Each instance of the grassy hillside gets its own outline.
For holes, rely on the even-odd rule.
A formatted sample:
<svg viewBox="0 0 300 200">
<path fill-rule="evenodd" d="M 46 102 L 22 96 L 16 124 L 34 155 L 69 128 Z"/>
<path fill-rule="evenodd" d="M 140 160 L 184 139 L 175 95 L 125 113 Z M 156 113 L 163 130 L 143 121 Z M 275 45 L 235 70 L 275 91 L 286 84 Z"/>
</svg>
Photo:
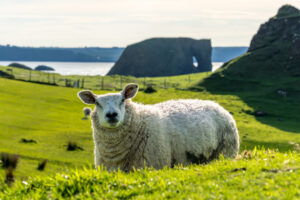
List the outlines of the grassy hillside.
<svg viewBox="0 0 300 200">
<path fill-rule="evenodd" d="M 7 152 L 21 155 L 19 166 L 16 172 L 18 178 L 41 174 L 49 174 L 67 170 L 70 168 L 92 165 L 93 161 L 93 145 L 90 125 L 90 121 L 82 120 L 83 115 L 81 110 L 84 106 L 77 98 L 76 93 L 80 90 L 69 88 L 43 85 L 5 79 L 0 79 L 0 103 L 1 107 L 0 112 L 0 152 Z M 251 113 L 254 109 L 250 107 L 237 96 L 233 95 L 220 95 L 212 94 L 206 91 L 198 92 L 170 89 L 166 90 L 162 89 L 155 93 L 147 94 L 140 91 L 134 101 L 151 104 L 171 99 L 188 98 L 210 99 L 219 103 L 232 113 L 237 122 L 241 137 L 241 149 L 251 149 L 255 146 L 264 146 L 267 148 L 278 148 L 281 152 L 285 152 L 294 148 L 289 142 L 293 142 L 300 143 L 299 125 L 297 121 L 292 120 L 277 122 L 288 128 L 292 124 L 293 131 L 281 130 L 267 123 L 259 122 Z M 66 150 L 68 141 L 74 141 L 85 150 L 72 152 Z M 49 161 L 45 171 L 41 172 L 36 170 L 38 162 L 45 159 Z M 25 143 L 19 142 L 24 138 L 36 140 L 37 144 Z M 277 119 L 273 117 L 265 117 L 266 122 Z M 107 91 L 94 91 L 100 94 Z M 294 106 L 293 105 L 287 104 L 286 106 Z"/>
<path fill-rule="evenodd" d="M 77 195 L 78 199 L 89 196 L 90 198 L 105 197 L 110 199 L 119 197 L 125 199 L 133 198 L 154 199 L 165 197 L 176 198 L 197 197 L 201 191 L 201 199 L 213 195 L 217 198 L 243 197 L 251 199 L 269 195 L 288 198 L 299 194 L 298 185 L 299 170 L 293 168 L 299 165 L 299 148 L 293 143 L 300 143 L 300 126 L 295 116 L 295 102 L 286 101 L 281 109 L 276 109 L 276 113 L 284 114 L 288 109 L 292 116 L 279 122 L 277 117 L 272 115 L 258 119 L 253 115 L 254 109 L 241 96 L 254 102 L 262 102 L 270 108 L 278 106 L 282 99 L 278 98 L 270 99 L 253 92 L 247 93 L 242 91 L 235 94 L 215 94 L 206 90 L 198 91 L 180 90 L 172 88 L 166 89 L 159 89 L 156 93 L 148 94 L 140 91 L 134 100 L 141 103 L 152 104 L 170 99 L 190 98 L 209 99 L 219 103 L 232 113 L 237 123 L 241 140 L 241 151 L 248 149 L 253 149 L 257 146 L 273 149 L 278 149 L 278 152 L 266 153 L 262 152 L 251 154 L 256 159 L 246 160 L 242 159 L 237 161 L 221 160 L 208 165 L 193 166 L 185 168 L 166 169 L 161 171 L 148 170 L 136 172 L 132 174 L 97 172 L 93 168 L 93 147 L 92 134 L 89 120 L 82 120 L 82 109 L 84 105 L 76 97 L 78 89 L 37 84 L 0 78 L 0 139 L 0 152 L 6 152 L 20 155 L 20 161 L 14 175 L 18 181 L 11 187 L 4 186 L 4 170 L 0 168 L 0 198 L 34 199 L 67 197 L 71 195 Z M 72 151 L 66 151 L 68 141 L 76 142 L 84 150 Z M 37 164 L 45 159 L 49 160 L 44 171 L 37 171 Z M 21 143 L 22 139 L 34 140 L 38 143 Z M 261 191 L 261 193 L 251 193 L 255 196 L 249 196 L 249 191 Z M 180 76 L 172 78 L 180 83 Z M 94 91 L 99 94 L 105 93 L 108 91 Z M 81 168 L 90 168 L 83 172 Z M 273 169 L 280 170 L 273 173 Z M 288 187 L 288 185 L 295 185 L 295 187 Z M 76 167 L 79 171 L 73 171 Z M 199 78 L 204 77 L 200 74 Z"/>
<path fill-rule="evenodd" d="M 264 77 L 251 78 L 243 76 L 237 76 L 232 71 L 237 69 L 239 64 L 241 73 L 247 73 L 245 71 L 249 71 L 250 67 L 246 67 L 249 63 L 249 55 L 246 54 L 229 62 L 216 72 L 209 77 L 202 80 L 195 86 L 192 87 L 193 90 L 198 91 L 206 90 L 214 94 L 225 95 L 232 95 L 237 96 L 250 107 L 252 108 L 252 111 L 258 110 L 262 110 L 269 114 L 268 116 L 262 117 L 257 117 L 256 119 L 263 123 L 269 124 L 280 129 L 292 132 L 300 132 L 300 126 L 298 122 L 300 121 L 300 108 L 299 104 L 300 100 L 300 77 L 294 77 L 284 76 L 284 73 L 276 72 L 273 73 L 282 74 L 283 76 L 275 78 L 272 76 L 265 73 Z M 286 96 L 279 94 L 278 91 L 282 91 L 286 92 Z M 249 72 L 250 74 L 255 72 Z"/>
</svg>

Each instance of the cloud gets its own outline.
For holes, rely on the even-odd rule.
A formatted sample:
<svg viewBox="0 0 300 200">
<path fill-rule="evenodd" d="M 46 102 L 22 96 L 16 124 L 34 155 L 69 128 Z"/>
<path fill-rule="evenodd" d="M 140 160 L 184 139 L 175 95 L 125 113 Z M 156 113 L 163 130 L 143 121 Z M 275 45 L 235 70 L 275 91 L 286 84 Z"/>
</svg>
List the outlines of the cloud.
<svg viewBox="0 0 300 200">
<path fill-rule="evenodd" d="M 173 37 L 182 36 L 200 38 L 212 38 L 214 45 L 248 45 L 252 36 L 257 30 L 259 25 L 275 14 L 277 10 L 282 4 L 289 3 L 294 5 L 300 7 L 300 0 L 292 0 L 288 1 L 282 0 L 246 0 L 242 1 L 238 0 L 228 0 L 224 1 L 216 0 L 111 0 L 71 0 L 0 0 L 0 25 L 2 29 L 0 33 L 0 44 L 11 43 L 11 44 L 35 46 L 45 45 L 56 46 L 95 46 L 99 45 L 104 46 L 125 46 L 131 43 L 150 37 Z"/>
</svg>

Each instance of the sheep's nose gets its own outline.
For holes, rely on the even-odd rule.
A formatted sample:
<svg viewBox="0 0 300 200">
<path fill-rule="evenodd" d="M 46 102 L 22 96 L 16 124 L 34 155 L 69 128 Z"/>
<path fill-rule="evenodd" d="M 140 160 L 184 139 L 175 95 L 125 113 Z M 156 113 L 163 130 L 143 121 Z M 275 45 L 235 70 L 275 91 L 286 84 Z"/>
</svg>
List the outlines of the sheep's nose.
<svg viewBox="0 0 300 200">
<path fill-rule="evenodd" d="M 118 116 L 118 113 L 114 112 L 110 113 L 107 113 L 106 116 L 108 118 L 109 122 L 116 122 L 117 121 L 116 117 Z"/>
</svg>

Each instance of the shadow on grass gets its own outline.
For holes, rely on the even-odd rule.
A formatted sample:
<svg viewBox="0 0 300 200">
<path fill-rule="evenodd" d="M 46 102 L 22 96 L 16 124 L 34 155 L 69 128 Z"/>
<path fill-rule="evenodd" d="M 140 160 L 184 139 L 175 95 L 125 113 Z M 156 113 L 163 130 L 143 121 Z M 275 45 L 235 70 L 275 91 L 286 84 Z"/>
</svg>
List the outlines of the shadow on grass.
<svg viewBox="0 0 300 200">
<path fill-rule="evenodd" d="M 283 153 L 296 150 L 294 146 L 293 145 L 288 143 L 289 142 L 269 142 L 253 140 L 248 140 L 246 139 L 241 142 L 240 148 L 240 152 L 242 152 L 244 150 L 250 150 L 254 149 L 254 147 L 267 149 L 278 149 L 280 153 L 281 152 Z"/>
<path fill-rule="evenodd" d="M 278 81 L 275 79 L 262 80 L 257 81 L 234 77 L 227 75 L 221 71 L 212 75 L 200 82 L 195 86 L 189 89 L 193 91 L 201 91 L 206 90 L 213 94 L 222 95 L 233 95 L 237 96 L 245 102 L 249 107 L 253 108 L 254 112 L 252 113 L 247 113 L 241 107 L 241 111 L 247 114 L 254 115 L 256 119 L 258 121 L 285 131 L 296 133 L 300 133 L 300 94 L 300 77 L 294 77 L 290 79 Z M 255 111 L 265 111 L 266 115 L 264 116 L 255 116 Z M 287 96 L 278 95 L 278 90 L 283 90 L 287 92 Z"/>
</svg>

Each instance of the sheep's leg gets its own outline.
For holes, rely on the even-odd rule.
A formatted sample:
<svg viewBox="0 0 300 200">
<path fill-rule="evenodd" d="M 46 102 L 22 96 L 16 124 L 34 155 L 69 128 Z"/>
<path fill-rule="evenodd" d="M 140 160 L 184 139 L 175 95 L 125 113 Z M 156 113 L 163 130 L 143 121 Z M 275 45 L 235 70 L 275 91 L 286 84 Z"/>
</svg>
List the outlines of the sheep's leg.
<svg viewBox="0 0 300 200">
<path fill-rule="evenodd" d="M 95 147 L 94 152 L 94 159 L 95 167 L 96 169 L 101 166 L 101 159 L 99 151 L 97 147 Z"/>
<path fill-rule="evenodd" d="M 221 147 L 222 145 L 221 155 L 222 153 L 224 157 L 229 158 L 234 158 L 238 155 L 239 149 L 239 138 L 237 129 L 235 127 L 231 127 L 229 130 L 224 133 Z"/>
</svg>

